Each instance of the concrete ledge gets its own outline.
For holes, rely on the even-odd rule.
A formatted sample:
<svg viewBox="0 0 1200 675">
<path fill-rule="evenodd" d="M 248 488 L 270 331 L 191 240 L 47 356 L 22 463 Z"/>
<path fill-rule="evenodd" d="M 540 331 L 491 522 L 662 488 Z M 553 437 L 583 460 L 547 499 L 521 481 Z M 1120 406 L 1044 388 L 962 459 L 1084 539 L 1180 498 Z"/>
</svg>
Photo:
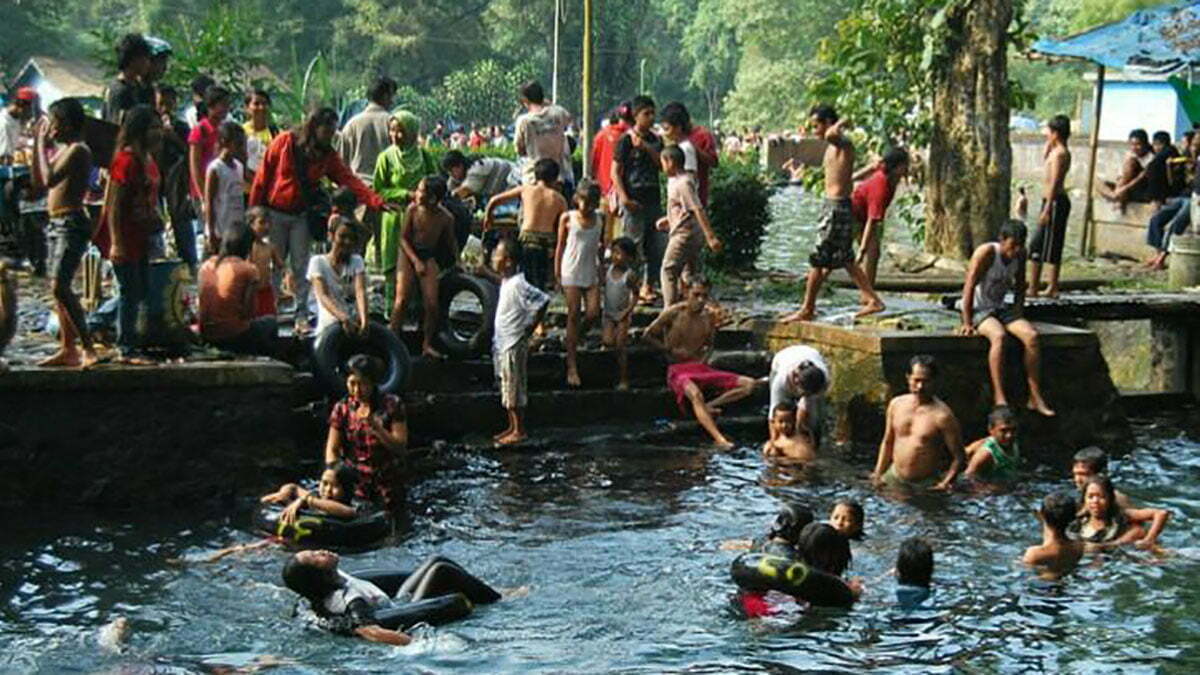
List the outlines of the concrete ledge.
<svg viewBox="0 0 1200 675">
<path fill-rule="evenodd" d="M 963 337 L 952 333 L 884 330 L 868 325 L 850 327 L 816 322 L 801 322 L 783 323 L 771 320 L 758 320 L 753 323 L 755 332 L 763 334 L 770 349 L 776 351 L 791 344 L 799 343 L 835 346 L 873 354 L 901 351 L 912 353 L 987 353 L 988 341 L 981 336 Z M 1091 331 L 1048 323 L 1034 322 L 1041 335 L 1043 347 L 1086 347 L 1098 344 L 1097 338 Z"/>
<path fill-rule="evenodd" d="M 19 366 L 0 376 L 0 393 L 35 390 L 48 391 L 104 391 L 196 389 L 267 386 L 291 386 L 295 371 L 291 365 L 277 361 L 261 359 L 256 360 L 216 361 L 174 363 L 154 366 L 102 365 L 92 370 L 56 369 Z"/>
<path fill-rule="evenodd" d="M 1128 203 L 1123 214 L 1113 203 L 1098 196 L 1093 201 L 1095 222 L 1094 249 L 1098 255 L 1115 255 L 1140 260 L 1147 258 L 1154 253 L 1154 249 L 1146 243 L 1148 223 L 1155 210 L 1147 203 Z M 1074 238 L 1078 241 L 1078 231 Z M 1082 202 L 1079 207 L 1082 213 Z"/>
</svg>

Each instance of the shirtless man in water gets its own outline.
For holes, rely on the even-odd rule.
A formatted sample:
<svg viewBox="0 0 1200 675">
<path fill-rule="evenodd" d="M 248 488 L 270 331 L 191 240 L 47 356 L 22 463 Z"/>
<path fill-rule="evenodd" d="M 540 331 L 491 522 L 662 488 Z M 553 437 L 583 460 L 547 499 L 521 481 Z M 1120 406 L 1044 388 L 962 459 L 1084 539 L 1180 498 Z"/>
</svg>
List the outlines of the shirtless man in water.
<svg viewBox="0 0 1200 675">
<path fill-rule="evenodd" d="M 931 393 L 937 366 L 931 356 L 919 355 L 911 359 L 907 376 L 909 393 L 898 396 L 890 402 L 886 415 L 886 428 L 872 479 L 876 485 L 906 486 L 920 486 L 932 483 L 949 458 L 949 467 L 941 480 L 932 486 L 933 490 L 949 490 L 964 463 L 960 427 L 952 409 Z"/>
<path fill-rule="evenodd" d="M 73 280 L 94 232 L 93 224 L 84 208 L 83 199 L 88 186 L 92 159 L 92 152 L 82 138 L 86 115 L 79 101 L 73 98 L 63 98 L 51 105 L 48 117 L 39 123 L 36 133 L 34 159 L 31 171 L 34 187 L 48 190 L 48 206 L 50 217 L 48 232 L 51 288 L 60 325 L 61 346 L 57 353 L 38 364 L 45 367 L 91 367 L 97 360 L 81 303 L 71 288 Z M 51 163 L 47 158 L 46 148 L 48 138 L 60 146 Z M 82 356 L 76 346 L 76 338 L 82 343 Z"/>
<path fill-rule="evenodd" d="M 816 105 L 810 112 L 810 124 L 815 137 L 824 139 L 827 143 L 823 161 L 826 197 L 819 227 L 819 239 L 816 249 L 809 257 L 810 269 L 807 277 L 805 297 L 801 309 L 784 317 L 783 321 L 811 321 L 815 316 L 815 304 L 821 286 L 835 268 L 845 268 L 858 287 L 863 297 L 863 304 L 856 318 L 882 311 L 885 307 L 856 260 L 853 249 L 854 220 L 851 201 L 855 152 L 853 144 L 844 134 L 846 120 L 840 120 L 835 110 L 828 105 Z"/>
<path fill-rule="evenodd" d="M 715 334 L 722 320 L 719 315 L 719 308 L 709 303 L 710 282 L 697 278 L 689 288 L 686 301 L 666 308 L 646 330 L 642 338 L 646 343 L 666 353 L 671 364 L 668 368 L 667 380 L 682 413 L 686 410 L 685 403 L 689 403 L 697 420 L 720 448 L 729 449 L 735 445 L 719 431 L 714 420 L 722 412 L 720 406 L 740 400 L 751 394 L 756 384 L 756 379 L 712 368 L 705 362 L 712 352 Z M 714 398 L 706 402 L 705 393 L 717 394 Z"/>
</svg>

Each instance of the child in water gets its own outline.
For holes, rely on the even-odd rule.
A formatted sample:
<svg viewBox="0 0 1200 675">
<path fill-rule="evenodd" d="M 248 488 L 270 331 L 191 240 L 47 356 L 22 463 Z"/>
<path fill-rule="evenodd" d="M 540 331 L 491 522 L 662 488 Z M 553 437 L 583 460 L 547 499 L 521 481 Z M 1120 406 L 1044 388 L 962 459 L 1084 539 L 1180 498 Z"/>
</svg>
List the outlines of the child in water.
<svg viewBox="0 0 1200 675">
<path fill-rule="evenodd" d="M 1143 550 L 1156 550 L 1157 539 L 1169 518 L 1169 512 L 1161 509 L 1123 509 L 1119 506 L 1111 480 L 1105 475 L 1096 475 L 1087 480 L 1083 491 L 1084 509 L 1069 529 L 1069 533 L 1072 537 L 1085 543 L 1088 551 L 1102 550 L 1132 543 Z M 1148 531 L 1142 524 L 1150 523 Z"/>
<path fill-rule="evenodd" d="M 839 499 L 834 505 L 829 518 L 829 524 L 847 539 L 857 541 L 862 539 L 865 516 L 863 507 L 859 502 L 847 499 Z"/>
<path fill-rule="evenodd" d="M 315 492 L 307 490 L 295 483 L 287 483 L 275 492 L 263 496 L 260 501 L 265 504 L 287 504 L 280 516 L 280 522 L 286 525 L 293 525 L 300 509 L 309 509 L 342 518 L 353 518 L 360 510 L 353 502 L 352 498 L 358 481 L 358 474 L 355 468 L 345 463 L 340 463 L 333 467 L 325 469 L 321 476 L 318 488 Z"/>
<path fill-rule="evenodd" d="M 785 401 L 774 407 L 769 423 L 769 437 L 763 447 L 763 455 L 768 458 L 773 458 L 803 462 L 810 462 L 816 460 L 815 444 L 811 434 L 806 426 L 796 424 L 797 406 L 789 401 Z"/>
<path fill-rule="evenodd" d="M 1106 453 L 1098 447 L 1090 446 L 1080 450 L 1074 455 L 1071 473 L 1073 481 L 1082 498 L 1083 492 L 1087 481 L 1094 476 L 1108 474 L 1108 462 Z M 1115 493 L 1117 504 L 1124 509 L 1132 508 L 1132 504 L 1128 497 L 1118 489 Z M 1084 506 L 1080 504 L 1081 513 Z"/>
<path fill-rule="evenodd" d="M 931 593 L 931 582 L 934 565 L 933 549 L 925 539 L 918 537 L 910 537 L 901 544 L 898 554 L 895 569 L 898 582 L 896 590 L 897 602 L 901 609 L 906 611 L 915 609 L 927 600 Z"/>
<path fill-rule="evenodd" d="M 565 297 L 567 312 L 566 339 L 566 382 L 569 387 L 581 387 L 577 364 L 577 344 L 581 332 L 586 333 L 600 313 L 599 272 L 602 267 L 602 241 L 604 237 L 604 220 L 598 209 L 601 195 L 599 185 L 587 178 L 580 180 L 574 199 L 575 208 L 560 217 L 555 258 L 556 277 Z M 585 304 L 585 318 L 581 329 L 579 313 L 581 302 Z"/>
<path fill-rule="evenodd" d="M 610 252 L 610 266 L 604 276 L 604 303 L 602 325 L 602 341 L 606 348 L 615 349 L 618 365 L 618 391 L 627 391 L 629 387 L 627 345 L 632 315 L 636 302 L 636 295 L 640 286 L 640 281 L 636 272 L 632 267 L 637 255 L 637 246 L 631 238 L 623 236 L 612 241 Z"/>
<path fill-rule="evenodd" d="M 990 483 L 1010 482 L 1016 480 L 1020 461 L 1020 451 L 1016 440 L 1017 424 L 1016 416 L 1008 406 L 999 406 L 990 413 L 988 419 L 988 436 L 973 443 L 965 449 L 968 462 L 965 475 L 973 480 Z"/>
<path fill-rule="evenodd" d="M 721 544 L 721 550 L 746 550 L 799 559 L 800 553 L 798 546 L 800 534 L 806 526 L 813 522 L 814 516 L 811 510 L 796 504 L 784 503 L 768 531 L 763 537 L 753 540 L 727 540 Z"/>
<path fill-rule="evenodd" d="M 1027 547 L 1022 560 L 1025 564 L 1038 570 L 1041 576 L 1048 580 L 1055 580 L 1067 574 L 1075 568 L 1084 552 L 1084 544 L 1069 537 L 1068 530 L 1076 516 L 1077 505 L 1073 496 L 1065 492 L 1056 492 L 1046 497 L 1036 514 L 1038 519 L 1042 524 L 1042 545 Z"/>
</svg>

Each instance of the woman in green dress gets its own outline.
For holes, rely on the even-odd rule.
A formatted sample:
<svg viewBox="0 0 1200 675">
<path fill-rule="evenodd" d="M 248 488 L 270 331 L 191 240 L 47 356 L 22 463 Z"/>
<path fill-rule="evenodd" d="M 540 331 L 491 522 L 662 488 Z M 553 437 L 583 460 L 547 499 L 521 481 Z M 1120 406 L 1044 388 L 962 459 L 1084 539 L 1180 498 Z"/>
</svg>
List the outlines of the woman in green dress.
<svg viewBox="0 0 1200 675">
<path fill-rule="evenodd" d="M 384 213 L 381 220 L 381 266 L 385 274 L 385 307 L 391 308 L 394 303 L 397 264 L 404 207 L 410 202 L 412 192 L 423 177 L 439 172 L 433 157 L 418 144 L 420 119 L 411 112 L 401 110 L 394 113 L 389 123 L 389 134 L 392 145 L 379 155 L 373 177 L 373 188 L 385 201 L 399 204 L 402 208 L 394 213 Z"/>
</svg>

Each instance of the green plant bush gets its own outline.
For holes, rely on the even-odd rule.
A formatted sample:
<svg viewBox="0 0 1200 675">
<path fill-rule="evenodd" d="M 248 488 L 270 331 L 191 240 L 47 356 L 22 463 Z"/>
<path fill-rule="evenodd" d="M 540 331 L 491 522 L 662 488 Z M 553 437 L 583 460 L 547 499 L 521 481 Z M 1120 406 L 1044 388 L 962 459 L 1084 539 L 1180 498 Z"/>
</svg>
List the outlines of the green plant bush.
<svg viewBox="0 0 1200 675">
<path fill-rule="evenodd" d="M 770 219 L 769 206 L 770 186 L 766 176 L 760 169 L 755 154 L 742 158 L 722 156 L 719 165 L 711 172 L 708 214 L 714 229 L 724 244 L 724 250 L 718 254 L 705 249 L 705 264 L 713 269 L 724 272 L 752 269 L 759 255 L 763 237 Z"/>
</svg>

